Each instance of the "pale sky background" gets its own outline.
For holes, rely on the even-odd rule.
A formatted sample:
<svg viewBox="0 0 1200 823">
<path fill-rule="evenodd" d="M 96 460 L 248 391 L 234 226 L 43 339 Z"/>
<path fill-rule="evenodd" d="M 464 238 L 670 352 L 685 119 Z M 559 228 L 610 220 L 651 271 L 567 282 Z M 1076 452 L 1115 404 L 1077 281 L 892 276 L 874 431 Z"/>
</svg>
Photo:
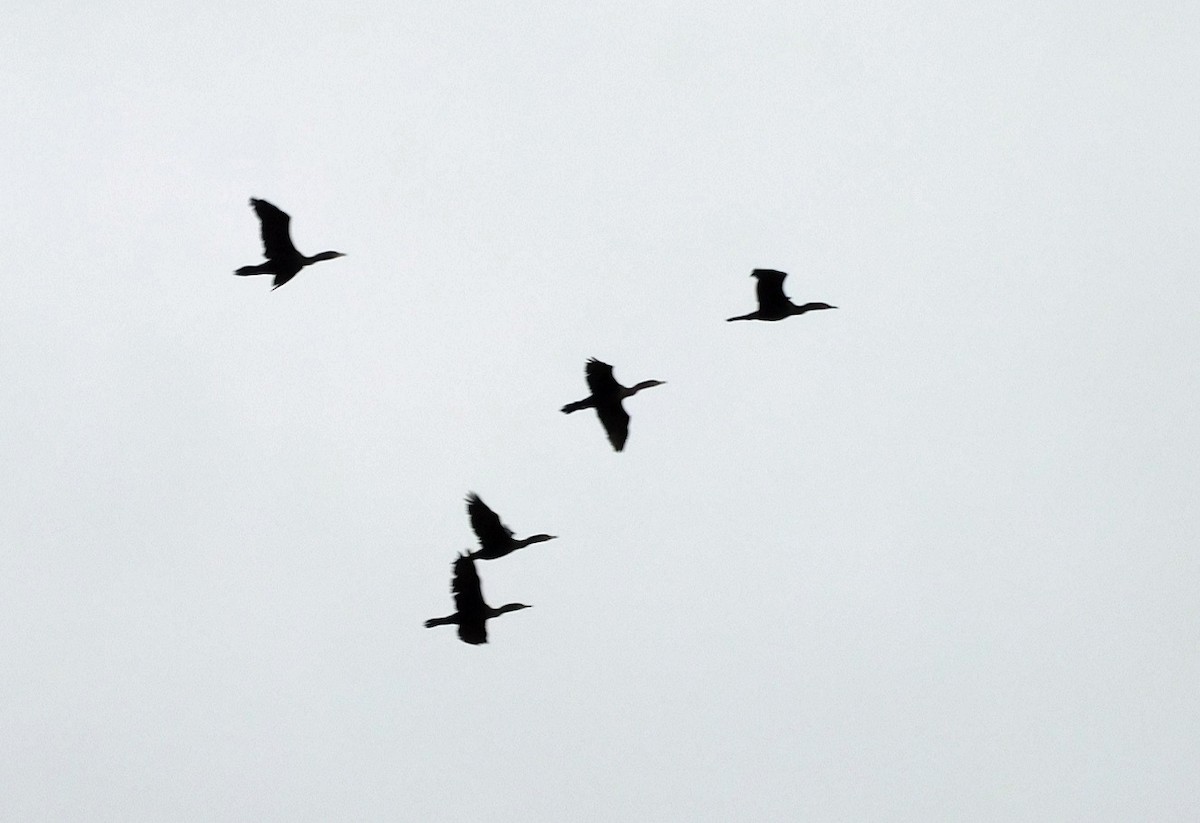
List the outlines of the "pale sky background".
<svg viewBox="0 0 1200 823">
<path fill-rule="evenodd" d="M 1200 428 L 1197 424 L 1200 285 L 1200 6 L 1192 2 L 869 2 L 309 3 L 97 4 L 16 0 L 0 11 L 3 194 L 0 209 L 0 819 L 18 821 L 1193 821 L 1200 796 Z M 462 498 L 475 490 L 521 535 L 544 530 L 561 538 L 479 566 L 487 600 L 535 605 L 490 623 L 491 644 L 474 648 L 421 621 L 451 612 L 450 563 L 472 540 Z M 288 210 L 301 251 L 341 250 L 279 290 L 231 271 L 263 260 L 251 195 Z M 613 454 L 593 414 L 561 415 L 558 407 L 583 396 L 586 357 L 612 362 L 621 381 L 669 381 L 632 399 L 629 446 Z M 752 268 L 785 269 L 789 296 L 841 307 L 775 324 L 723 322 L 754 308 Z"/>
</svg>

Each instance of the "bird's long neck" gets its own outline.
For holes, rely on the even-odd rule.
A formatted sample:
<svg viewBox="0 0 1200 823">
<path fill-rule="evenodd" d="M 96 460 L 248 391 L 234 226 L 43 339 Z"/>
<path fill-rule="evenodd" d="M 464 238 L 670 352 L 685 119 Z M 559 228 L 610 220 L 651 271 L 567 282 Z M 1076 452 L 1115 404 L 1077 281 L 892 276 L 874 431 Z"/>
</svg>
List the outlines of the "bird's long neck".
<svg viewBox="0 0 1200 823">
<path fill-rule="evenodd" d="M 323 251 L 313 256 L 305 258 L 306 265 L 314 263 L 334 259 L 343 256 L 341 253 L 334 251 Z"/>
<path fill-rule="evenodd" d="M 805 313 L 809 311 L 825 309 L 834 309 L 835 307 L 825 303 L 819 302 L 812 302 L 797 306 L 792 303 L 791 313 L 797 315 Z"/>
<path fill-rule="evenodd" d="M 661 385 L 660 381 L 649 380 L 651 381 L 643 381 L 629 388 L 627 392 L 626 396 L 631 396 L 644 389 Z"/>
<path fill-rule="evenodd" d="M 492 609 L 492 615 L 493 617 L 501 615 L 505 613 L 522 609 L 527 607 L 521 604 L 511 603 Z"/>
<path fill-rule="evenodd" d="M 555 538 L 554 536 L 543 534 L 538 534 L 536 535 L 532 535 L 523 539 L 514 541 L 514 548 L 520 548 L 537 543 L 544 542 Z"/>
</svg>

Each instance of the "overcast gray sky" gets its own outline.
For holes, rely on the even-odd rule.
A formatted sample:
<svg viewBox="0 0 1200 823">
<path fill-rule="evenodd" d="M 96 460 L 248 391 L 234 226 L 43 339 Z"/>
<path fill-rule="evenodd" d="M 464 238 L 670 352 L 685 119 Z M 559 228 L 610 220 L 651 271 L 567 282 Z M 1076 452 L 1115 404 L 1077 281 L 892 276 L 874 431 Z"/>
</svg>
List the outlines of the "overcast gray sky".
<svg viewBox="0 0 1200 823">
<path fill-rule="evenodd" d="M 666 821 L 1193 820 L 1200 783 L 1200 537 L 1197 400 L 1200 227 L 1200 8 L 1195 3 L 669 2 L 208 3 L 203 11 L 157 3 L 15 2 L 0 12 L 3 192 L 0 208 L 0 819 L 36 821 Z M 491 623 L 491 644 L 474 648 L 421 621 L 451 612 L 450 563 L 472 540 L 462 498 L 473 489 L 517 531 L 561 536 L 480 568 L 487 600 L 535 605 Z M 301 251 L 344 250 L 279 289 L 231 271 L 263 259 L 251 195 L 287 210 Z M 586 394 L 582 365 L 592 355 L 613 364 L 622 382 L 669 381 L 632 399 L 628 449 L 613 454 L 593 415 L 557 411 Z M 752 268 L 785 269 L 789 295 L 841 307 L 779 323 L 724 323 L 754 308 Z"/>
</svg>

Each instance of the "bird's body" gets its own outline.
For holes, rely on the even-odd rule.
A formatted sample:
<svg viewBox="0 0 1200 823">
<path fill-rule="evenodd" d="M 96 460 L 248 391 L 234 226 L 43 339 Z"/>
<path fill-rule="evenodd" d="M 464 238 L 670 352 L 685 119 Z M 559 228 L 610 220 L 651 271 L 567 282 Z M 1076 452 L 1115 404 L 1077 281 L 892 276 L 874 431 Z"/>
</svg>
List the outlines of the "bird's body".
<svg viewBox="0 0 1200 823">
<path fill-rule="evenodd" d="M 528 545 L 556 538 L 550 534 L 537 534 L 521 539 L 516 539 L 512 530 L 507 528 L 496 515 L 476 494 L 472 493 L 467 496 L 468 512 L 472 528 L 480 542 L 480 548 L 466 555 L 472 559 L 498 559 Z"/>
<path fill-rule="evenodd" d="M 791 316 L 798 315 L 814 310 L 838 308 L 829 304 L 817 302 L 796 306 L 783 292 L 783 282 L 787 275 L 781 271 L 766 269 L 755 269 L 750 275 L 758 280 L 756 291 L 759 308 L 755 311 L 745 315 L 728 318 L 727 321 L 748 320 L 779 321 Z"/>
<path fill-rule="evenodd" d="M 268 274 L 274 275 L 273 289 L 280 287 L 291 279 L 303 268 L 313 263 L 345 256 L 342 252 L 325 251 L 310 257 L 301 254 L 292 243 L 290 236 L 290 216 L 267 201 L 251 197 L 250 202 L 260 220 L 266 262 L 258 265 L 241 267 L 234 274 L 241 276 Z"/>
<path fill-rule="evenodd" d="M 646 388 L 665 384 L 665 381 L 651 380 L 642 382 L 630 387 L 621 386 L 615 379 L 612 366 L 591 357 L 586 365 L 586 379 L 591 393 L 589 397 L 563 406 L 561 411 L 568 414 L 585 408 L 594 408 L 614 449 L 618 452 L 622 451 L 628 436 L 629 416 L 623 406 L 623 400 Z"/>
<path fill-rule="evenodd" d="M 451 588 L 454 597 L 456 612 L 446 617 L 429 619 L 424 624 L 426 628 L 442 625 L 458 625 L 458 637 L 465 643 L 475 645 L 487 643 L 486 621 L 505 613 L 530 607 L 524 604 L 512 603 L 496 608 L 488 606 L 482 596 L 480 582 L 472 558 L 460 554 L 455 562 Z"/>
</svg>

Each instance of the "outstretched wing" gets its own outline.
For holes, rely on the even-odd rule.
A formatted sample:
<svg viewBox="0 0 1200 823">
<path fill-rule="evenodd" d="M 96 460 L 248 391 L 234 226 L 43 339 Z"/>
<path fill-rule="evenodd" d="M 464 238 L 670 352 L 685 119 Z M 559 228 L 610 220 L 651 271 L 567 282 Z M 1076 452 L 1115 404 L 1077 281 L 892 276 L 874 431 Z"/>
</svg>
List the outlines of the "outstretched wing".
<svg viewBox="0 0 1200 823">
<path fill-rule="evenodd" d="M 475 569 L 474 560 L 461 554 L 456 560 L 453 567 L 452 590 L 456 608 L 460 615 L 465 612 L 480 611 L 483 607 L 480 581 Z"/>
<path fill-rule="evenodd" d="M 630 416 L 624 411 L 623 404 L 619 401 L 597 405 L 597 414 L 615 451 L 622 451 L 628 436 Z"/>
<path fill-rule="evenodd" d="M 461 555 L 455 560 L 452 588 L 458 620 L 458 635 L 465 643 L 480 644 L 487 642 L 485 611 L 486 607 L 482 597 L 480 583 L 473 560 Z"/>
<path fill-rule="evenodd" d="M 460 622 L 458 625 L 458 636 L 463 642 L 474 645 L 487 644 L 487 636 L 486 621 L 480 620 L 471 622 Z"/>
<path fill-rule="evenodd" d="M 475 494 L 471 493 L 467 498 L 467 508 L 472 528 L 477 536 L 482 547 L 486 548 L 503 546 L 508 543 L 513 536 L 513 532 L 504 525 L 496 514 Z"/>
<path fill-rule="evenodd" d="M 586 366 L 586 381 L 593 397 L 598 399 L 607 396 L 612 396 L 616 394 L 620 387 L 613 374 L 613 367 L 594 358 L 590 358 Z"/>
<path fill-rule="evenodd" d="M 790 300 L 783 294 L 783 282 L 787 275 L 781 271 L 765 269 L 756 269 L 753 274 L 758 280 L 756 290 L 760 311 L 768 314 L 783 313 L 791 304 Z"/>
<path fill-rule="evenodd" d="M 260 220 L 265 257 L 271 260 L 288 259 L 298 254 L 290 238 L 290 216 L 269 202 L 252 197 L 250 202 Z"/>
</svg>

